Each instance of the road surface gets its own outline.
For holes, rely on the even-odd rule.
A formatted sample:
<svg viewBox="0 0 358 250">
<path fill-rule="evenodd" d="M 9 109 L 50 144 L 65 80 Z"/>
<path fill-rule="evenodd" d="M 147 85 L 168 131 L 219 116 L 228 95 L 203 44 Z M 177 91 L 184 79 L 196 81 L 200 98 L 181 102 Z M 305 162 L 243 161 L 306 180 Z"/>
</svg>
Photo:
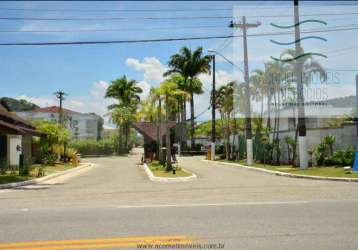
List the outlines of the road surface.
<svg viewBox="0 0 358 250">
<path fill-rule="evenodd" d="M 94 167 L 68 179 L 64 178 L 53 181 L 47 184 L 25 187 L 13 190 L 0 190 L 0 249 L 116 249 L 125 248 L 138 249 L 142 243 L 214 244 L 225 249 L 358 249 L 358 218 L 356 214 L 358 207 L 358 183 L 349 183 L 298 179 L 275 176 L 234 167 L 203 162 L 200 157 L 184 157 L 179 160 L 181 165 L 197 174 L 198 180 L 182 183 L 163 183 L 151 182 L 139 165 L 140 155 L 134 154 L 128 157 L 113 157 L 85 159 L 85 161 L 96 163 Z"/>
</svg>

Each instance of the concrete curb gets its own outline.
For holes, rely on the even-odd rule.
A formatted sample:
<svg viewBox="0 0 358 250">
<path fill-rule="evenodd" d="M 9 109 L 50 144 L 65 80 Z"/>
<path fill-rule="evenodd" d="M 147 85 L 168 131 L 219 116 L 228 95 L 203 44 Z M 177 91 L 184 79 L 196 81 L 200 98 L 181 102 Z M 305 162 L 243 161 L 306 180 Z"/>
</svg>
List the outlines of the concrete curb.
<svg viewBox="0 0 358 250">
<path fill-rule="evenodd" d="M 191 176 L 185 177 L 174 177 L 176 178 L 168 177 L 160 177 L 154 176 L 154 175 L 145 162 L 143 165 L 143 167 L 150 180 L 156 182 L 185 182 L 190 181 L 198 178 L 197 177 L 193 172 Z M 189 172 L 188 170 L 187 172 Z"/>
<path fill-rule="evenodd" d="M 201 160 L 203 161 L 213 163 L 217 163 L 223 165 L 237 166 L 250 170 L 259 172 L 263 172 L 269 174 L 294 178 L 306 179 L 319 180 L 338 181 L 347 182 L 358 182 L 358 178 L 354 178 L 334 177 L 314 176 L 304 175 L 294 174 L 277 171 L 264 169 L 260 168 L 247 166 L 237 163 L 232 163 L 216 161 L 205 160 Z"/>
<path fill-rule="evenodd" d="M 87 163 L 74 168 L 73 168 L 46 176 L 25 181 L 12 183 L 2 184 L 0 184 L 0 189 L 5 189 L 14 188 L 22 186 L 39 184 L 42 182 L 61 176 L 76 171 L 92 166 L 92 164 L 91 163 Z"/>
</svg>

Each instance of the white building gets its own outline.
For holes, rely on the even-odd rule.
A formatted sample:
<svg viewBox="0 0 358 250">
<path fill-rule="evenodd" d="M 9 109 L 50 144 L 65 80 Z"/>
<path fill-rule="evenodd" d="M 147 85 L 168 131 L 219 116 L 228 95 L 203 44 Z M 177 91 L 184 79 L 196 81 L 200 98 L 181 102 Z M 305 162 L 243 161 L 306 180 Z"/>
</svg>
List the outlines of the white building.
<svg viewBox="0 0 358 250">
<path fill-rule="evenodd" d="M 63 114 L 63 118 L 67 128 L 68 128 L 71 133 L 73 139 L 97 139 L 101 138 L 103 129 L 103 119 L 99 116 L 95 114 L 81 113 L 67 109 L 63 108 L 62 110 Z M 31 120 L 42 119 L 57 122 L 59 119 L 60 108 L 56 106 L 52 106 L 50 107 L 40 108 L 35 110 L 27 111 L 17 112 L 17 115 L 27 120 Z"/>
</svg>

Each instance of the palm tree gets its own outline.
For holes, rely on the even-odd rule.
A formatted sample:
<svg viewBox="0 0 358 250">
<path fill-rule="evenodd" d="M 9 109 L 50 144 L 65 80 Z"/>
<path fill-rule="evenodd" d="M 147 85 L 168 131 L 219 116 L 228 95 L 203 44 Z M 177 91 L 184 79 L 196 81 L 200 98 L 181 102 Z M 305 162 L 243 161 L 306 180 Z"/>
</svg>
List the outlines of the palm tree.
<svg viewBox="0 0 358 250">
<path fill-rule="evenodd" d="M 187 94 L 179 89 L 177 84 L 173 78 L 171 78 L 161 83 L 156 92 L 157 92 L 158 95 L 164 95 L 166 115 L 165 113 L 166 119 L 166 171 L 171 171 L 172 169 L 171 158 L 171 147 L 170 134 L 169 123 L 171 115 L 171 111 L 176 108 L 175 107 L 176 99 L 175 99 L 178 95 L 182 95 L 184 96 Z"/>
<path fill-rule="evenodd" d="M 222 120 L 225 121 L 225 145 L 226 159 L 229 160 L 229 141 L 231 130 L 230 122 L 231 124 L 232 113 L 234 109 L 234 86 L 235 82 L 231 82 L 226 85 L 220 87 L 217 92 L 216 96 L 217 96 L 216 102 L 218 106 Z"/>
<path fill-rule="evenodd" d="M 333 145 L 335 141 L 335 139 L 336 139 L 334 135 L 328 135 L 323 138 L 323 143 L 328 146 L 329 150 L 329 153 L 331 157 L 333 154 Z"/>
<path fill-rule="evenodd" d="M 140 100 L 140 96 L 138 95 L 143 92 L 141 88 L 137 86 L 137 81 L 133 80 L 128 80 L 126 76 L 124 74 L 124 76 L 115 80 L 111 81 L 111 85 L 107 88 L 105 96 L 105 98 L 112 98 L 117 99 L 118 103 L 113 105 L 109 106 L 109 110 L 110 109 L 116 106 L 120 105 L 124 106 L 134 104 L 138 104 Z"/>
<path fill-rule="evenodd" d="M 251 74 L 250 80 L 252 88 L 251 94 L 255 102 L 261 101 L 261 112 L 260 116 L 262 120 L 263 116 L 263 107 L 264 97 L 266 93 L 265 90 L 266 85 L 265 76 L 265 72 L 262 70 L 255 70 L 252 75 Z"/>
<path fill-rule="evenodd" d="M 193 51 L 187 47 L 182 47 L 179 52 L 179 53 L 172 55 L 168 64 L 170 69 L 163 75 L 166 76 L 174 73 L 178 73 L 182 75 L 184 79 L 185 90 L 187 90 L 190 95 L 191 125 L 191 146 L 193 147 L 195 143 L 194 134 L 195 127 L 194 122 L 195 117 L 194 110 L 194 94 L 202 94 L 202 83 L 199 84 L 200 81 L 194 79 L 201 73 L 206 73 L 210 72 L 210 65 L 211 57 L 208 55 L 203 56 L 203 49 L 204 48 L 200 47 Z"/>
<path fill-rule="evenodd" d="M 106 90 L 105 98 L 112 98 L 116 99 L 118 103 L 111 105 L 108 108 L 113 111 L 110 112 L 113 120 L 117 123 L 117 127 L 125 134 L 124 149 L 125 152 L 128 152 L 128 142 L 130 131 L 130 123 L 134 118 L 134 114 L 136 113 L 138 105 L 140 102 L 140 98 L 139 94 L 142 93 L 142 89 L 137 86 L 137 82 L 134 80 L 128 80 L 125 75 L 118 79 L 112 81 L 110 86 Z"/>
<path fill-rule="evenodd" d="M 300 69 L 298 74 L 296 78 L 300 76 L 301 79 L 295 79 L 297 83 L 297 91 L 298 117 L 298 121 L 297 125 L 298 135 L 302 138 L 301 142 L 305 145 L 302 146 L 305 147 L 306 129 L 306 123 L 304 101 L 304 97 L 302 93 L 302 89 L 304 84 L 309 84 L 312 73 L 319 73 L 321 79 L 326 80 L 327 75 L 323 67 L 316 61 L 314 59 L 312 55 L 308 55 L 300 58 L 297 60 L 287 60 L 285 64 L 288 65 L 291 72 L 295 72 L 295 69 Z M 304 53 L 303 47 L 300 47 L 296 50 L 290 49 L 285 51 L 281 54 L 281 58 L 287 57 L 293 58 Z M 307 167 L 307 152 L 306 150 L 303 152 L 299 151 L 300 157 L 300 167 L 305 168 Z"/>
</svg>

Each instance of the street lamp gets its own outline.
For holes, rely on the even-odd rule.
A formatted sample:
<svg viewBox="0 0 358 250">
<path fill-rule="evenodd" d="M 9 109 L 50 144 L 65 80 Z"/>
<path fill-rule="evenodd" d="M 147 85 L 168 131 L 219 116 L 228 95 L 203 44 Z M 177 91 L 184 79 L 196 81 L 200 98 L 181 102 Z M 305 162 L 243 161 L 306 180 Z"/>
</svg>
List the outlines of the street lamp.
<svg viewBox="0 0 358 250">
<path fill-rule="evenodd" d="M 239 70 L 243 73 L 245 72 L 237 65 L 222 54 L 221 53 L 217 51 L 212 49 L 208 49 L 208 52 L 214 54 L 219 55 L 221 57 L 230 64 Z"/>
</svg>

